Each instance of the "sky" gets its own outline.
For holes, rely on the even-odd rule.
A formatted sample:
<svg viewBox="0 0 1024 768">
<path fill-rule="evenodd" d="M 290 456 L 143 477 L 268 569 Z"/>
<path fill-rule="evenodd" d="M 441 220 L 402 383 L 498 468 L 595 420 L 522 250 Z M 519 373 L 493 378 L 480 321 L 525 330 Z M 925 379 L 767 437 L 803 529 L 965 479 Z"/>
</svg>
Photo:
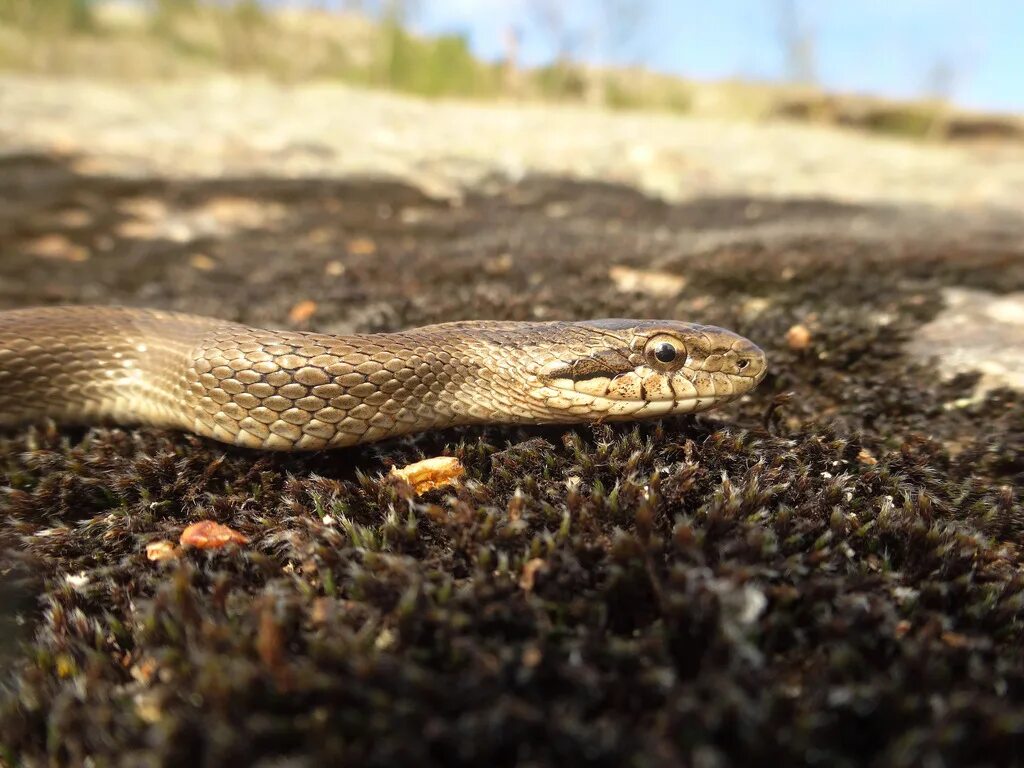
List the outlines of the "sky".
<svg viewBox="0 0 1024 768">
<path fill-rule="evenodd" d="M 424 33 L 456 33 L 464 35 L 477 55 L 491 60 L 503 56 L 509 28 L 518 29 L 521 64 L 532 65 L 550 62 L 558 51 L 557 37 L 537 9 L 543 6 L 558 9 L 565 27 L 571 30 L 575 56 L 596 63 L 639 64 L 650 69 L 696 79 L 747 78 L 761 80 L 785 80 L 789 72 L 783 39 L 780 8 L 791 2 L 796 8 L 797 27 L 811 44 L 814 80 L 827 89 L 901 98 L 942 95 L 967 108 L 1024 113 L 1024 0 L 417 0 L 411 22 Z M 628 9 L 613 25 L 614 7 Z"/>
</svg>

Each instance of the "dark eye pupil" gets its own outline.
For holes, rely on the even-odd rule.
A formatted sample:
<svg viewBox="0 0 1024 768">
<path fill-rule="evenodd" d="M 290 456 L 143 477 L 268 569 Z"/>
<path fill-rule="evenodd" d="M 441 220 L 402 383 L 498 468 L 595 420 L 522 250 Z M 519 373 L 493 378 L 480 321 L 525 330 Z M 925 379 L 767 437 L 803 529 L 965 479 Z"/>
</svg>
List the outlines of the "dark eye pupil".
<svg viewBox="0 0 1024 768">
<path fill-rule="evenodd" d="M 656 344 L 654 352 L 656 359 L 663 363 L 671 363 L 676 357 L 677 352 L 674 346 L 666 341 Z"/>
</svg>

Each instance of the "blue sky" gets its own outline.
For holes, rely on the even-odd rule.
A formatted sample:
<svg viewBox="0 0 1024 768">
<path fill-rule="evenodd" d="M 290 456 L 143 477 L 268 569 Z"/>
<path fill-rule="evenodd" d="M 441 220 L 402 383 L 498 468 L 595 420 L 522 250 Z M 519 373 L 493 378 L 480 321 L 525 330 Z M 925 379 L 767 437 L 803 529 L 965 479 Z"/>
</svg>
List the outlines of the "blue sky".
<svg viewBox="0 0 1024 768">
<path fill-rule="evenodd" d="M 970 108 L 1024 112 L 1024 0 L 795 0 L 801 25 L 814 41 L 815 72 L 818 82 L 830 89 L 910 98 L 934 93 L 939 80 L 955 102 Z M 547 0 L 547 4 L 561 9 L 567 25 L 577 33 L 577 56 L 601 62 L 640 64 L 656 70 L 701 79 L 741 77 L 772 80 L 783 79 L 788 71 L 779 32 L 779 0 Z M 526 65 L 550 62 L 558 47 L 535 11 L 545 0 L 418 0 L 413 21 L 416 28 L 429 33 L 451 32 L 465 34 L 477 55 L 493 59 L 503 54 L 506 31 L 511 27 L 519 29 L 521 59 Z M 611 2 L 643 6 L 642 15 L 626 39 L 616 42 L 607 35 L 606 10 Z M 947 74 L 943 79 L 935 74 L 943 68 Z"/>
</svg>

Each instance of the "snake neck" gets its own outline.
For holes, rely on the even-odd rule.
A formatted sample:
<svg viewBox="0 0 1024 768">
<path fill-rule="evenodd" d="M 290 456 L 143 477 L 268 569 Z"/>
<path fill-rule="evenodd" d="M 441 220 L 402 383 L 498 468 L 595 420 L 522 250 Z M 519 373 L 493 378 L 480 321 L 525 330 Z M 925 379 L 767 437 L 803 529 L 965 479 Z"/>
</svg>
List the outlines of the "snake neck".
<svg viewBox="0 0 1024 768">
<path fill-rule="evenodd" d="M 529 420 L 531 412 L 504 407 L 519 397 L 518 392 L 494 386 L 493 378 L 503 368 L 488 357 L 487 348 L 469 335 L 425 329 L 400 333 L 344 336 L 228 327 L 213 330 L 199 344 L 188 372 L 186 403 L 193 420 L 187 426 L 200 434 L 247 447 L 280 450 L 312 450 L 370 442 L 419 431 L 474 423 Z"/>
</svg>

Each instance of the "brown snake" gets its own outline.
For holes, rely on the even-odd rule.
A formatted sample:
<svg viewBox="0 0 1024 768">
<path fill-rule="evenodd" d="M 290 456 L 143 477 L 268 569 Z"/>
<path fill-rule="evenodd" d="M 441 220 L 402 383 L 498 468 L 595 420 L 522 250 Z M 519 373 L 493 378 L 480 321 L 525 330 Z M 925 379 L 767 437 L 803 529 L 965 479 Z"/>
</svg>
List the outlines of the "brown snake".
<svg viewBox="0 0 1024 768">
<path fill-rule="evenodd" d="M 354 445 L 418 431 L 479 423 L 535 424 L 619 421 L 706 410 L 730 401 L 753 389 L 765 377 L 765 354 L 749 340 L 721 328 L 664 320 L 601 320 L 577 322 L 463 322 L 439 324 L 396 333 L 336 336 L 305 332 L 265 330 L 215 319 L 161 311 L 97 307 L 54 307 L 0 312 L 0 428 L 49 418 L 63 424 L 89 424 L 101 421 L 182 429 L 224 442 L 251 448 L 298 451 Z"/>
</svg>

